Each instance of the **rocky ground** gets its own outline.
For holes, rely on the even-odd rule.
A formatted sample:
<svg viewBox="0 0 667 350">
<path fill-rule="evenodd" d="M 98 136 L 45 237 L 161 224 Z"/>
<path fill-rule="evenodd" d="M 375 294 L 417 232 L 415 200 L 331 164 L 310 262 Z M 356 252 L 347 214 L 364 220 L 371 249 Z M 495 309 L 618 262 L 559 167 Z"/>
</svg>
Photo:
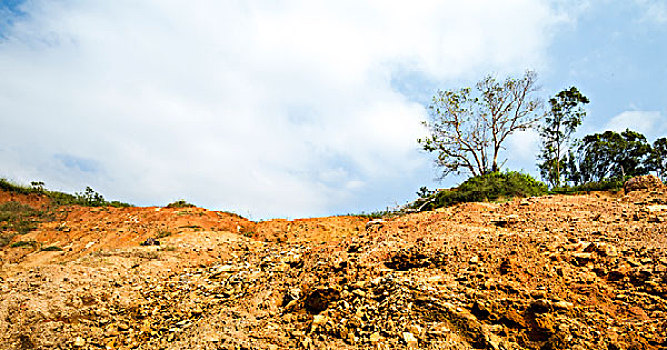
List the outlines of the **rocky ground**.
<svg viewBox="0 0 667 350">
<path fill-rule="evenodd" d="M 667 341 L 667 195 L 663 189 L 616 194 L 599 194 L 518 199 L 502 203 L 467 203 L 431 212 L 413 214 L 377 221 L 352 216 L 254 223 L 232 214 L 195 208 L 63 208 L 35 231 L 13 238 L 33 244 L 3 248 L 0 254 L 0 349 L 389 349 L 666 349 Z M 45 205 L 29 198 L 4 194 L 0 200 Z M 153 237 L 160 245 L 140 245 Z"/>
</svg>

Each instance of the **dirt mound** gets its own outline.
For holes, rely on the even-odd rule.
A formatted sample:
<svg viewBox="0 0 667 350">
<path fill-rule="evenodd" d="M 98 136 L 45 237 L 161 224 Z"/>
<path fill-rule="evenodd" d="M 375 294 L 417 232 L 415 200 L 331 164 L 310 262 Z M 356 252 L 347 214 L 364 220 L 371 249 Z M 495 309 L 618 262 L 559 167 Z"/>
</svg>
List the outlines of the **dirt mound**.
<svg viewBox="0 0 667 350">
<path fill-rule="evenodd" d="M 634 177 L 625 182 L 624 187 L 625 192 L 628 193 L 633 191 L 644 190 L 657 190 L 664 189 L 665 186 L 659 178 L 653 175 L 647 175 L 641 176 Z"/>
<path fill-rule="evenodd" d="M 129 208 L 64 208 L 55 221 L 41 224 L 38 230 L 16 238 L 61 247 L 63 251 L 44 251 L 34 247 L 4 247 L 0 275 L 0 349 L 293 349 L 411 348 L 438 349 L 658 349 L 667 348 L 667 194 L 647 191 L 625 196 L 599 195 L 551 196 L 498 203 L 467 203 L 447 208 L 368 223 L 367 218 L 345 217 L 251 222 L 234 215 L 201 209 Z M 147 238 L 157 239 L 160 245 L 140 246 Z"/>
</svg>

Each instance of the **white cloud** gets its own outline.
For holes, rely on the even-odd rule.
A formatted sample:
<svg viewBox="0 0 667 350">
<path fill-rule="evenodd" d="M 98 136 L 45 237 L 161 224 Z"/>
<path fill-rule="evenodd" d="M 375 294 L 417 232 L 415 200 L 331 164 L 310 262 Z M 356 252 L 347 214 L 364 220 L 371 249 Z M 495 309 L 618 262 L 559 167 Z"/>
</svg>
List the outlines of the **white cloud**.
<svg viewBox="0 0 667 350">
<path fill-rule="evenodd" d="M 667 3 L 664 2 L 664 0 L 636 0 L 636 2 L 643 10 L 643 16 L 642 20 L 651 22 L 659 24 L 663 24 L 667 22 Z"/>
<path fill-rule="evenodd" d="M 508 148 L 511 152 L 512 160 L 513 164 L 519 164 L 534 163 L 536 154 L 538 153 L 540 140 L 539 133 L 533 129 L 522 131 L 520 131 L 513 134 L 508 138 Z"/>
<path fill-rule="evenodd" d="M 619 132 L 625 131 L 627 129 L 636 131 L 646 136 L 649 141 L 655 140 L 655 138 L 667 136 L 667 117 L 662 115 L 660 111 L 624 111 L 611 119 L 605 126 L 604 130 L 600 131 L 609 130 Z"/>
<path fill-rule="evenodd" d="M 425 109 L 391 87 L 392 74 L 405 66 L 435 80 L 478 78 L 489 71 L 518 73 L 529 67 L 540 68 L 552 27 L 565 19 L 544 1 L 424 1 L 407 4 L 397 1 L 340 1 L 330 2 L 296 1 L 261 3 L 203 1 L 185 5 L 177 0 L 81 2 L 35 0 L 21 5 L 27 16 L 15 21 L 0 44 L 0 103 L 3 145 L 0 158 L 6 176 L 28 180 L 41 178 L 53 187 L 76 191 L 89 184 L 109 197 L 145 204 L 162 204 L 181 197 L 212 208 L 231 209 L 253 217 L 320 215 L 349 204 L 350 211 L 385 206 L 380 200 L 392 194 L 374 197 L 360 194 L 391 190 L 398 199 L 413 192 L 423 177 L 432 175 L 425 159 L 416 152 L 416 139 L 423 131 L 418 122 L 425 118 Z M 85 164 L 96 164 L 93 172 L 65 166 L 63 157 Z M 415 179 L 408 189 L 405 179 Z"/>
</svg>

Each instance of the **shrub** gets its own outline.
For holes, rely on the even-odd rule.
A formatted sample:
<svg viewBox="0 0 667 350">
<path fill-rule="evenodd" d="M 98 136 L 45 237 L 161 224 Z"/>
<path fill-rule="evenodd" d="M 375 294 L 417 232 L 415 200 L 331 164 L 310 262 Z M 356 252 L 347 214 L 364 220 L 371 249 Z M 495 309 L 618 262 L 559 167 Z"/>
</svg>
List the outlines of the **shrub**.
<svg viewBox="0 0 667 350">
<path fill-rule="evenodd" d="M 0 189 L 5 191 L 10 192 L 25 194 L 29 194 L 35 192 L 36 192 L 36 190 L 30 187 L 18 185 L 18 184 L 13 183 L 6 179 L 2 178 L 0 178 Z"/>
<path fill-rule="evenodd" d="M 11 241 L 16 235 L 15 233 L 0 233 L 0 248 L 3 248 L 8 245 Z"/>
<path fill-rule="evenodd" d="M 41 251 L 63 251 L 63 249 L 59 247 L 55 246 L 47 246 L 49 247 L 42 248 Z"/>
<path fill-rule="evenodd" d="M 625 182 L 624 180 L 602 180 L 604 181 L 590 182 L 575 186 L 570 186 L 558 187 L 551 190 L 552 193 L 561 194 L 570 194 L 582 192 L 601 191 L 618 191 L 622 189 Z"/>
<path fill-rule="evenodd" d="M 166 207 L 167 208 L 189 208 L 196 207 L 195 205 L 187 202 L 188 201 L 183 200 L 179 200 L 168 204 Z"/>
<path fill-rule="evenodd" d="M 159 239 L 167 237 L 172 235 L 172 232 L 168 231 L 169 230 L 159 229 L 156 234 L 156 238 Z"/>
<path fill-rule="evenodd" d="M 24 247 L 28 246 L 33 247 L 35 247 L 39 244 L 35 241 L 18 241 L 16 242 L 11 244 L 10 247 L 13 248 Z"/>
<path fill-rule="evenodd" d="M 495 201 L 500 199 L 504 199 L 516 197 L 526 197 L 543 195 L 547 193 L 547 186 L 543 183 L 533 178 L 529 175 L 513 171 L 509 171 L 504 173 L 494 172 L 483 175 L 470 178 L 465 181 L 456 188 L 449 190 L 445 190 L 430 194 L 413 204 L 413 208 L 421 210 L 431 210 L 463 202 Z"/>
</svg>

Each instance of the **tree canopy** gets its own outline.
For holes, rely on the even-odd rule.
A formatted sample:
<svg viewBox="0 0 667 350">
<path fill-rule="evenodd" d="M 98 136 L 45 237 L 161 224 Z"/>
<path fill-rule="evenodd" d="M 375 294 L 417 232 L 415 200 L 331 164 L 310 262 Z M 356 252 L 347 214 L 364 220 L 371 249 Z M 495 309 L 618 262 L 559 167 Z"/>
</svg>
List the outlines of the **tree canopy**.
<svg viewBox="0 0 667 350">
<path fill-rule="evenodd" d="M 570 139 L 575 130 L 581 123 L 586 114 L 583 105 L 589 103 L 589 99 L 585 96 L 575 87 L 571 87 L 560 92 L 554 97 L 549 100 L 549 104 L 550 108 L 545 117 L 544 122 L 540 128 L 540 134 L 542 141 L 540 158 L 543 162 L 538 164 L 542 178 L 546 181 L 553 187 L 559 187 L 561 184 L 561 180 L 566 163 L 566 158 L 569 148 Z"/>
<path fill-rule="evenodd" d="M 528 71 L 520 78 L 508 77 L 501 82 L 489 74 L 476 84 L 475 89 L 465 88 L 450 90 L 441 90 L 436 93 L 429 108 L 429 120 L 423 123 L 429 129 L 429 136 L 418 140 L 424 150 L 437 153 L 436 165 L 442 168 L 442 177 L 455 173 L 466 172 L 476 176 L 499 170 L 499 154 L 509 136 L 517 131 L 529 129 L 540 119 L 541 100 L 534 95 L 538 89 L 536 72 Z"/>
<path fill-rule="evenodd" d="M 611 179 L 622 179 L 633 176 L 646 175 L 651 169 L 648 161 L 652 151 L 651 145 L 647 141 L 644 135 L 629 129 L 620 133 L 609 131 L 585 136 L 579 143 L 576 152 L 571 154 L 568 163 L 568 179 L 576 184 L 580 184 Z"/>
</svg>

